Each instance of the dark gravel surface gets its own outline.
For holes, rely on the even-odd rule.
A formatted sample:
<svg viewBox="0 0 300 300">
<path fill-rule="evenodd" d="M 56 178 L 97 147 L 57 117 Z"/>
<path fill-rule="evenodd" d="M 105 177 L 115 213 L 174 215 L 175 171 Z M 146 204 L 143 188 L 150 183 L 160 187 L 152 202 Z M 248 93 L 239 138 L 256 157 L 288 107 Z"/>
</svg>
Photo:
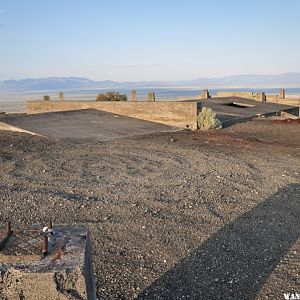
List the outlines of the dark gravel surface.
<svg viewBox="0 0 300 300">
<path fill-rule="evenodd" d="M 221 131 L 209 133 L 191 132 L 164 133 L 117 140 L 103 143 L 87 140 L 66 140 L 56 141 L 16 133 L 0 132 L 0 223 L 10 218 L 16 227 L 29 223 L 47 222 L 51 218 L 57 223 L 84 224 L 91 228 L 94 267 L 97 283 L 97 296 L 101 299 L 284 299 L 283 292 L 300 291 L 300 203 L 300 125 L 285 126 L 266 122 L 248 122 L 242 125 L 236 125 Z"/>
</svg>

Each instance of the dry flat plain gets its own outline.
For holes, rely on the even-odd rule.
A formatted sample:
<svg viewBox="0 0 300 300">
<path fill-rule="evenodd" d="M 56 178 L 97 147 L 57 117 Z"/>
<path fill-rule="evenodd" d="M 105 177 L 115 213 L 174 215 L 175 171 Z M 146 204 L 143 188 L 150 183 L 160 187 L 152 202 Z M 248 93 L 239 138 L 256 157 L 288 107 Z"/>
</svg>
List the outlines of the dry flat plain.
<svg viewBox="0 0 300 300">
<path fill-rule="evenodd" d="M 52 218 L 56 223 L 85 224 L 91 229 L 94 267 L 97 283 L 97 296 L 103 299 L 284 299 L 284 293 L 300 291 L 300 125 L 257 120 L 233 126 L 217 132 L 184 132 L 153 134 L 104 142 L 89 140 L 54 140 L 18 133 L 0 132 L 0 222 L 11 220 L 15 227 L 30 223 L 46 222 Z"/>
</svg>

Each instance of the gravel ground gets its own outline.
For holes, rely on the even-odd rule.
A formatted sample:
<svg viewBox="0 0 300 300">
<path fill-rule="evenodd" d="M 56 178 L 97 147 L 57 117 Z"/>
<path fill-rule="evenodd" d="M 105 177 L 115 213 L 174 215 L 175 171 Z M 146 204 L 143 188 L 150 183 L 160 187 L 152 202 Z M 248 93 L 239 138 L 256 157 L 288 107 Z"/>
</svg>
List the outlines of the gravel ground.
<svg viewBox="0 0 300 300">
<path fill-rule="evenodd" d="M 300 128 L 299 124 L 283 125 L 265 121 L 252 121 L 215 132 L 183 132 L 156 134 L 116 140 L 102 143 L 89 140 L 63 140 L 57 141 L 16 133 L 0 132 L 0 222 L 11 219 L 15 227 L 30 223 L 43 223 L 51 219 L 58 223 L 85 224 L 91 228 L 94 267 L 97 283 L 97 296 L 101 299 L 283 299 L 283 292 L 300 292 L 300 203 Z"/>
</svg>

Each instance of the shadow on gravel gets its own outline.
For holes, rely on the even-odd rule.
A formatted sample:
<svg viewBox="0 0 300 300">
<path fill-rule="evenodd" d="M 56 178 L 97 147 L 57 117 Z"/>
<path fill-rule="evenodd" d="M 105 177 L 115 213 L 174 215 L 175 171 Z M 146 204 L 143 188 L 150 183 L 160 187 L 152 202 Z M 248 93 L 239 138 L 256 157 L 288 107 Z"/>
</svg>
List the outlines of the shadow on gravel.
<svg viewBox="0 0 300 300">
<path fill-rule="evenodd" d="M 300 196 L 300 184 L 292 184 L 283 188 L 248 212 L 240 216 L 232 223 L 227 225 L 212 236 L 198 248 L 154 282 L 139 295 L 138 299 L 254 299 L 274 269 L 300 235 L 300 206 L 299 202 Z"/>
</svg>

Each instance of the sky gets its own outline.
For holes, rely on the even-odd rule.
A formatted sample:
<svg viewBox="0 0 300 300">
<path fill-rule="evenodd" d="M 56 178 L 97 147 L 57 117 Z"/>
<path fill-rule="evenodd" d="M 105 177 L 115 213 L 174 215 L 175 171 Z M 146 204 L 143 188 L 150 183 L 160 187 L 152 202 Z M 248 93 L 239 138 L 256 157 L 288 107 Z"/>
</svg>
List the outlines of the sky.
<svg viewBox="0 0 300 300">
<path fill-rule="evenodd" d="M 68 76 L 85 77 L 96 80 L 133 81 L 156 80 L 188 80 L 203 77 L 217 77 L 238 74 L 274 74 L 300 71 L 300 0 L 145 0 L 0 0 L 0 80 L 47 77 L 63 77 Z"/>
</svg>

